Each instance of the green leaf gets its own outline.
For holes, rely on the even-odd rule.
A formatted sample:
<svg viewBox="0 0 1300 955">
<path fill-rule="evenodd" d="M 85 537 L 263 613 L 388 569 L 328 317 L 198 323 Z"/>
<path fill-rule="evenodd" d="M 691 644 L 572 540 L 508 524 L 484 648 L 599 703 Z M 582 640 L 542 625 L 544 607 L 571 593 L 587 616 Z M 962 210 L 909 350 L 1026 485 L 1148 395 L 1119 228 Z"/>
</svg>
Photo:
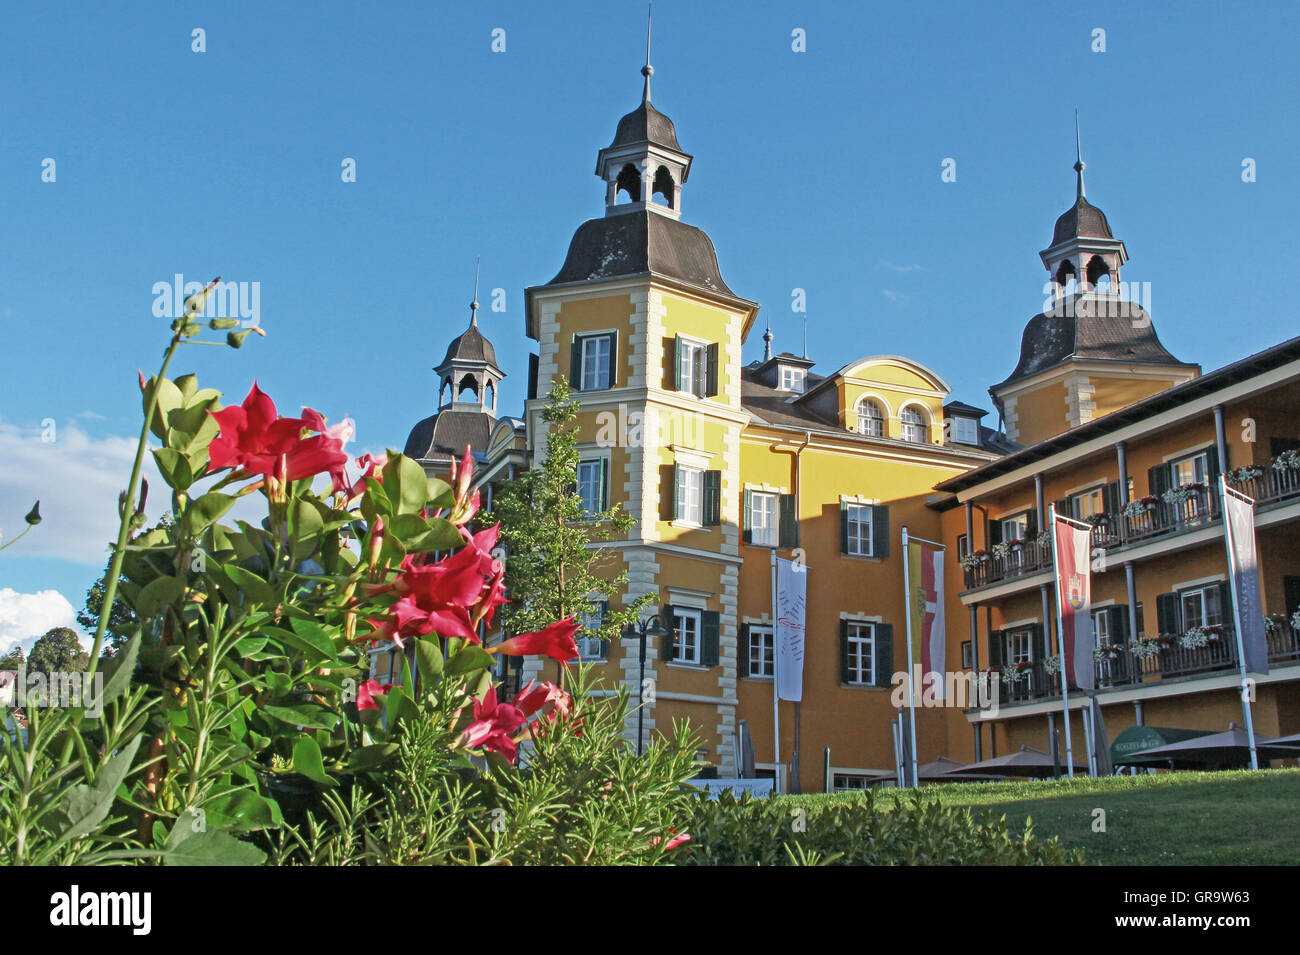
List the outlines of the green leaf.
<svg viewBox="0 0 1300 955">
<path fill-rule="evenodd" d="M 392 504 L 396 514 L 415 514 L 424 508 L 428 500 L 429 485 L 427 476 L 422 466 L 407 456 L 399 454 L 390 458 L 383 470 L 383 488 Z"/>
<path fill-rule="evenodd" d="M 235 496 L 214 492 L 208 492 L 190 503 L 183 516 L 183 527 L 187 537 L 197 537 L 207 527 L 215 522 L 233 506 L 236 500 Z"/>
<path fill-rule="evenodd" d="M 104 764 L 96 776 L 93 785 L 79 784 L 63 797 L 59 813 L 67 826 L 58 835 L 69 841 L 86 836 L 107 817 L 115 799 L 118 788 L 131 770 L 135 754 L 143 738 L 143 734 L 138 734 Z"/>
<path fill-rule="evenodd" d="M 454 492 L 450 484 L 438 478 L 429 477 L 427 481 L 427 496 L 429 505 L 440 508 L 450 508 L 455 502 Z"/>
<path fill-rule="evenodd" d="M 169 486 L 180 491 L 186 491 L 193 482 L 194 477 L 186 457 L 179 452 L 170 448 L 154 449 L 152 452 L 160 472 Z"/>
<path fill-rule="evenodd" d="M 295 560 L 303 560 L 317 549 L 319 539 L 324 527 L 324 521 L 319 509 L 312 501 L 297 499 L 293 504 L 291 513 L 292 521 L 293 556 Z"/>
<path fill-rule="evenodd" d="M 395 743 L 388 742 L 369 745 L 352 751 L 348 759 L 348 768 L 354 771 L 364 771 L 378 766 L 392 758 L 398 752 L 399 746 Z"/>
<path fill-rule="evenodd" d="M 321 706 L 313 704 L 299 704 L 294 706 L 270 705 L 262 706 L 262 712 L 290 725 L 313 729 L 330 729 L 339 721 L 339 716 Z"/>
<path fill-rule="evenodd" d="M 234 564 L 228 564 L 223 567 L 224 572 L 241 592 L 246 599 L 245 603 L 256 603 L 264 605 L 274 605 L 277 601 L 276 593 L 267 582 L 253 572 Z"/>
<path fill-rule="evenodd" d="M 207 824 L 219 828 L 233 828 L 243 832 L 275 826 L 277 814 L 273 803 L 251 789 L 241 789 L 209 799 L 203 807 L 207 815 Z"/>
<path fill-rule="evenodd" d="M 331 631 L 315 621 L 295 618 L 290 623 L 293 634 L 297 639 L 296 645 L 300 648 L 325 660 L 337 660 L 338 655 Z"/>
<path fill-rule="evenodd" d="M 163 856 L 165 864 L 175 866 L 241 866 L 262 865 L 266 860 L 266 854 L 255 846 L 219 829 L 207 829 L 197 832 L 192 831 L 192 821 L 183 813 L 178 820 Z"/>
<path fill-rule="evenodd" d="M 141 589 L 134 602 L 134 608 L 139 616 L 146 619 L 152 617 L 158 610 L 179 600 L 184 591 L 185 584 L 182 578 L 166 576 L 156 578 Z"/>
<path fill-rule="evenodd" d="M 105 681 L 100 704 L 114 700 L 129 688 L 134 672 L 137 658 L 141 643 L 141 633 L 138 629 L 121 651 L 105 664 L 103 672 Z"/>
<path fill-rule="evenodd" d="M 468 644 L 453 656 L 447 663 L 445 670 L 447 676 L 456 676 L 468 673 L 474 670 L 492 666 L 495 661 L 494 657 L 479 646 L 472 644 Z"/>
<path fill-rule="evenodd" d="M 427 691 L 443 672 L 445 662 L 436 638 L 421 637 L 416 639 L 415 645 L 417 664 L 423 686 Z"/>
<path fill-rule="evenodd" d="M 336 785 L 335 781 L 326 774 L 323 766 L 321 750 L 315 739 L 309 736 L 304 736 L 298 740 L 294 747 L 293 754 L 293 763 L 294 769 L 316 782 L 332 786 Z"/>
<path fill-rule="evenodd" d="M 166 440 L 166 435 L 168 415 L 172 410 L 180 406 L 183 400 L 182 393 L 175 383 L 165 378 L 161 378 L 147 386 L 143 394 L 144 406 L 147 410 L 150 393 L 156 391 L 157 395 L 157 403 L 150 429 L 154 435 L 160 439 Z"/>
</svg>

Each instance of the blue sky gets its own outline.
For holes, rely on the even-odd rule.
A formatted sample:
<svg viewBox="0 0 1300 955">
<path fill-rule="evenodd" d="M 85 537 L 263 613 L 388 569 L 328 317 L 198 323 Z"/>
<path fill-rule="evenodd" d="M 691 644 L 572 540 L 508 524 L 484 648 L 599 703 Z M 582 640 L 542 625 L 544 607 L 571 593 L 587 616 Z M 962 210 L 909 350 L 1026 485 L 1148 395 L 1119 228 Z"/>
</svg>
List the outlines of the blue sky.
<svg viewBox="0 0 1300 955">
<path fill-rule="evenodd" d="M 191 349 L 177 363 L 237 401 L 255 377 L 288 413 L 304 404 L 357 421 L 357 450 L 396 446 L 437 401 L 432 367 L 467 320 L 475 255 L 482 255 L 482 300 L 504 288 L 506 311 L 479 313 L 506 372 L 501 408 L 521 405 L 530 343 L 523 335 L 522 290 L 555 275 L 576 226 L 603 211 L 594 157 L 639 98 L 644 42 L 643 2 L 543 4 L 132 4 L 123 9 L 52 3 L 9 8 L 0 45 L 5 81 L 0 87 L 0 316 L 6 335 L 0 429 L 0 530 L 12 537 L 33 498 L 42 497 L 47 522 L 0 558 L 0 644 L 45 617 L 15 610 L 27 596 L 54 589 L 76 607 L 96 574 L 139 410 L 135 369 L 156 367 L 168 324 L 152 315 L 153 284 L 173 277 L 260 282 L 261 339 L 241 350 Z M 730 287 L 762 305 L 781 349 L 800 350 L 801 316 L 791 312 L 792 289 L 806 289 L 809 353 L 824 374 L 859 354 L 902 353 L 935 369 L 964 401 L 990 408 L 986 389 L 1014 367 L 1023 323 L 1040 308 L 1045 273 L 1037 257 L 1073 196 L 1073 108 L 1081 110 L 1089 198 L 1102 208 L 1132 257 L 1123 278 L 1150 283 L 1154 326 L 1174 355 L 1212 368 L 1296 334 L 1290 284 L 1297 271 L 1297 17 L 1295 4 L 744 4 L 657 0 L 654 15 L 654 103 L 675 121 L 682 146 L 697 157 L 683 195 L 683 218 L 710 233 Z M 356 159 L 357 182 L 340 181 L 343 158 Z M 191 52 L 193 28 L 205 29 L 207 52 Z M 40 181 L 44 158 L 56 160 L 56 182 Z M 491 52 L 493 29 L 505 29 L 506 52 Z M 1257 163 L 1257 182 L 1241 181 L 1244 158 Z M 956 160 L 956 182 L 939 179 L 945 158 Z M 806 30 L 806 52 L 791 51 L 794 29 Z M 1105 29 L 1106 52 L 1092 52 L 1094 28 Z M 56 441 L 39 442 L 45 420 L 56 422 Z M 762 353 L 757 333 L 746 344 L 746 360 Z"/>
</svg>

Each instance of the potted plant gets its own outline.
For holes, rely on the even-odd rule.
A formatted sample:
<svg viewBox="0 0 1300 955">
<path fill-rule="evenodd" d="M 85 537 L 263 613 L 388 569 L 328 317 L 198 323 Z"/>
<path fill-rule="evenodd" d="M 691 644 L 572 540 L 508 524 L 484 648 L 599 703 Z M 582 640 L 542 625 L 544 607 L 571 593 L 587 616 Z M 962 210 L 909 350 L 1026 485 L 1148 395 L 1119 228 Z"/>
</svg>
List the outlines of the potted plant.
<svg viewBox="0 0 1300 955">
<path fill-rule="evenodd" d="M 1125 505 L 1122 511 L 1123 516 L 1131 518 L 1140 516 L 1154 510 L 1159 501 L 1157 497 L 1151 495 L 1131 501 Z"/>
</svg>

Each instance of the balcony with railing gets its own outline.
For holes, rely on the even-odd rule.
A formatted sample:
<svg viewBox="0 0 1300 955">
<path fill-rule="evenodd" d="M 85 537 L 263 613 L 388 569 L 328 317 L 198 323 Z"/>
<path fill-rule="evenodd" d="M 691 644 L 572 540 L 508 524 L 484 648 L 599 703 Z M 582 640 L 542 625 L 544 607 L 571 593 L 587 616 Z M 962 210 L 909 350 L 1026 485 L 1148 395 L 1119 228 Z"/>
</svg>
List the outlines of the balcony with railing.
<svg viewBox="0 0 1300 955">
<path fill-rule="evenodd" d="M 1222 514 L 1217 485 L 1190 484 L 1170 490 L 1159 497 L 1146 497 L 1132 501 L 1118 514 L 1101 514 L 1091 517 L 1093 549 L 1114 550 L 1139 545 L 1203 528 L 1217 522 Z M 1003 582 L 1052 568 L 1049 535 L 1043 534 L 1036 540 L 1014 542 L 996 546 L 992 552 L 979 552 L 963 560 L 965 587 L 969 590 Z M 1265 465 L 1247 465 L 1229 472 L 1228 485 L 1255 499 L 1257 509 L 1261 510 L 1300 499 L 1300 453 L 1290 452 Z"/>
<path fill-rule="evenodd" d="M 1139 656 L 1129 646 L 1117 647 L 1102 659 L 1094 661 L 1094 678 L 1098 692 L 1135 686 L 1169 679 L 1194 679 L 1231 674 L 1239 669 L 1235 630 L 1227 626 L 1211 628 L 1214 632 L 1202 646 L 1183 646 L 1177 639 L 1166 637 L 1152 640 Z M 1049 673 L 1042 659 L 1029 663 L 1000 668 L 999 704 L 1020 704 L 1061 697 L 1060 673 Z M 1275 619 L 1269 626 L 1266 636 L 1270 666 L 1282 666 L 1300 663 L 1300 630 L 1292 622 Z M 1008 679 L 1008 670 L 1021 669 L 1019 676 Z M 1072 687 L 1071 693 L 1081 692 Z"/>
</svg>

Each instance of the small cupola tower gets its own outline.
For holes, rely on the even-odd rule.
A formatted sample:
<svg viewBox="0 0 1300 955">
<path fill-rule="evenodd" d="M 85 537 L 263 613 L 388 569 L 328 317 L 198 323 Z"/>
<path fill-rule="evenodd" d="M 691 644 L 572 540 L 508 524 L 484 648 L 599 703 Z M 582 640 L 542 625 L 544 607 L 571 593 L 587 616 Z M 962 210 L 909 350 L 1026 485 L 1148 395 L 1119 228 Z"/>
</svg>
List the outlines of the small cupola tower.
<svg viewBox="0 0 1300 955">
<path fill-rule="evenodd" d="M 1086 200 L 1078 116 L 1076 110 L 1076 162 L 1073 167 L 1076 173 L 1076 200 L 1073 206 L 1058 218 L 1050 246 L 1039 254 L 1049 274 L 1053 301 L 1058 301 L 1069 293 L 1098 292 L 1114 294 L 1118 292 L 1121 268 L 1128 260 L 1124 242 L 1113 237 L 1105 214 Z"/>
<path fill-rule="evenodd" d="M 495 418 L 497 411 L 497 394 L 504 372 L 497 366 L 494 346 L 482 334 L 477 324 L 477 297 L 478 277 L 476 265 L 475 292 L 471 307 L 471 319 L 468 329 L 450 343 L 443 361 L 434 369 L 439 378 L 439 410 L 482 412 Z"/>
<path fill-rule="evenodd" d="M 672 120 L 651 105 L 651 78 L 655 71 L 650 64 L 650 33 L 648 24 L 646 62 L 641 71 L 644 78 L 642 103 L 619 121 L 613 142 L 599 152 L 596 173 L 606 184 L 606 216 L 644 210 L 653 211 L 676 219 L 680 218 L 682 188 L 688 177 L 693 157 L 680 149 Z"/>
</svg>

